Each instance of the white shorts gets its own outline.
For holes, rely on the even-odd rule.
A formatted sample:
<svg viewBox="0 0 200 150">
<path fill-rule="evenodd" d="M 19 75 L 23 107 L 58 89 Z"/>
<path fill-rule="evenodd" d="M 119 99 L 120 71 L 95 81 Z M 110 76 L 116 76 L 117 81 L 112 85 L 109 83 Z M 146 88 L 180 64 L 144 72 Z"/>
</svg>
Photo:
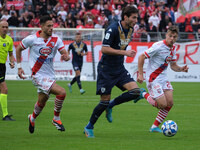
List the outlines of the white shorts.
<svg viewBox="0 0 200 150">
<path fill-rule="evenodd" d="M 146 82 L 148 91 L 151 96 L 153 99 L 157 99 L 164 95 L 164 91 L 167 90 L 173 90 L 173 88 L 170 82 L 168 81 L 155 81 L 153 82 Z"/>
<path fill-rule="evenodd" d="M 34 86 L 38 89 L 37 91 L 38 93 L 42 92 L 40 93 L 44 93 L 48 95 L 49 95 L 49 93 L 52 87 L 55 82 L 55 79 L 54 78 L 46 77 L 39 76 L 35 77 L 37 76 L 32 76 L 32 82 Z"/>
</svg>

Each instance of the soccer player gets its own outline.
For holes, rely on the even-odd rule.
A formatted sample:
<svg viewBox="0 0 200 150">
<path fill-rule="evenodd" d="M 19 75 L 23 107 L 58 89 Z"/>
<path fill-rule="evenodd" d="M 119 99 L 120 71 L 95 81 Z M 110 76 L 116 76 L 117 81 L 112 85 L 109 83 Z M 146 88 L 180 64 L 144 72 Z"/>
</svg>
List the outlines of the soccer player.
<svg viewBox="0 0 200 150">
<path fill-rule="evenodd" d="M 70 59 L 68 54 L 64 47 L 62 40 L 56 35 L 52 34 L 53 30 L 53 22 L 51 17 L 44 15 L 40 19 L 41 30 L 32 35 L 30 35 L 23 39 L 19 46 L 17 47 L 16 52 L 18 75 L 20 78 L 25 79 L 24 75 L 24 71 L 21 65 L 21 52 L 29 47 L 30 51 L 30 65 L 32 72 L 32 80 L 33 84 L 37 87 L 38 91 L 38 100 L 35 105 L 33 113 L 28 116 L 29 124 L 29 132 L 32 133 L 34 132 L 35 120 L 42 111 L 45 106 L 46 102 L 48 99 L 50 94 L 56 95 L 55 101 L 54 112 L 54 117 L 52 123 L 57 129 L 61 131 L 66 131 L 61 121 L 60 117 L 60 113 L 66 94 L 66 90 L 55 83 L 55 77 L 53 65 L 53 59 L 58 49 L 61 55 L 61 59 L 67 61 Z"/>
<path fill-rule="evenodd" d="M 8 23 L 5 21 L 0 21 L 0 101 L 2 109 L 3 115 L 3 121 L 16 121 L 10 117 L 13 115 L 8 115 L 7 104 L 7 98 L 8 90 L 7 85 L 5 81 L 6 65 L 5 65 L 7 58 L 8 53 L 9 55 L 9 59 L 10 63 L 9 64 L 12 69 L 13 69 L 15 65 L 14 61 L 15 59 L 13 55 L 13 41 L 11 37 L 7 35 L 8 29 Z"/>
<path fill-rule="evenodd" d="M 124 56 L 134 57 L 136 52 L 133 50 L 125 50 L 131 40 L 134 25 L 137 23 L 138 14 L 138 10 L 133 6 L 128 6 L 123 9 L 122 14 L 122 21 L 116 22 L 112 24 L 106 29 L 104 38 L 102 48 L 101 50 L 103 54 L 99 63 L 98 66 L 97 89 L 96 94 L 100 95 L 100 101 L 98 105 L 94 109 L 89 122 L 85 128 L 84 127 L 84 132 L 87 138 L 94 137 L 93 129 L 96 122 L 102 113 L 107 109 L 107 113 L 106 116 L 108 121 L 112 123 L 111 111 L 112 113 L 112 107 L 131 100 L 137 100 L 141 98 L 140 91 L 136 83 L 124 66 Z M 115 85 L 116 86 L 123 91 L 126 90 L 128 91 L 113 99 L 109 104 L 112 89 Z"/>
<path fill-rule="evenodd" d="M 143 95 L 151 105 L 160 109 L 156 118 L 151 128 L 150 127 L 150 132 L 161 132 L 161 130 L 159 126 L 167 116 L 169 112 L 173 105 L 173 88 L 168 79 L 167 78 L 167 68 L 169 63 L 171 65 L 170 66 L 173 71 L 180 72 L 188 72 L 188 68 L 187 65 L 186 65 L 182 67 L 178 66 L 176 62 L 176 53 L 173 45 L 176 41 L 178 37 L 178 28 L 175 26 L 171 26 L 167 31 L 165 40 L 154 43 L 151 47 L 142 54 L 139 56 L 138 63 L 138 68 L 139 74 L 137 80 L 140 83 L 142 83 L 144 78 L 143 75 L 143 69 L 144 61 L 145 59 L 149 59 L 149 61 L 146 72 L 146 85 L 148 90 L 150 94 L 143 92 Z"/>
<path fill-rule="evenodd" d="M 82 68 L 83 62 L 83 56 L 87 55 L 87 50 L 88 52 L 87 45 L 83 42 L 82 41 L 81 33 L 79 32 L 76 33 L 75 41 L 69 45 L 68 50 L 69 54 L 72 49 L 72 52 L 73 56 L 72 63 L 75 73 L 75 77 L 72 80 L 68 85 L 70 93 L 72 92 L 72 86 L 76 81 L 78 85 L 78 86 L 80 90 L 80 93 L 83 94 L 85 93 L 85 90 L 82 89 L 81 81 L 80 80 L 80 76 Z"/>
</svg>

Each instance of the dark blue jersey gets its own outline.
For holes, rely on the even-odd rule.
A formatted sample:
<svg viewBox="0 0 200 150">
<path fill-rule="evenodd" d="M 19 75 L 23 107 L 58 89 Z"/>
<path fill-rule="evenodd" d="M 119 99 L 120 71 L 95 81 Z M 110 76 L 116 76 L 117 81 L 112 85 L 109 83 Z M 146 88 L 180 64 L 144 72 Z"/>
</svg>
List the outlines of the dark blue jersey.
<svg viewBox="0 0 200 150">
<path fill-rule="evenodd" d="M 118 22 L 113 23 L 106 29 L 105 34 L 105 35 L 102 46 L 107 46 L 117 50 L 126 50 L 126 48 L 128 45 L 130 43 L 133 31 L 133 28 L 131 28 L 128 30 L 123 28 L 120 21 Z M 115 69 L 113 68 L 118 68 L 122 66 L 124 62 L 124 56 L 120 55 L 113 55 L 103 54 L 99 63 L 99 64 L 106 65 L 106 66 Z"/>
<path fill-rule="evenodd" d="M 84 51 L 87 52 L 88 51 L 87 46 L 84 42 L 81 42 L 79 43 L 74 42 L 70 44 L 68 49 L 71 50 L 72 50 L 73 57 L 72 61 L 73 65 L 74 63 L 78 64 L 82 64 L 83 62 L 83 56 L 80 55 L 80 53 Z"/>
</svg>

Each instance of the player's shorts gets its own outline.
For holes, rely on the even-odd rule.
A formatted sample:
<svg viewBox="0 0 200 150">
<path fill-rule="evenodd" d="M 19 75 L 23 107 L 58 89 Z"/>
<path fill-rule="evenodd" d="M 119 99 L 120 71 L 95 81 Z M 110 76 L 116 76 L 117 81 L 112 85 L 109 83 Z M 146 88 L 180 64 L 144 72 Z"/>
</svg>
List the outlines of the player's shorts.
<svg viewBox="0 0 200 150">
<path fill-rule="evenodd" d="M 99 95 L 110 95 L 113 87 L 116 86 L 123 91 L 126 90 L 123 86 L 124 85 L 127 83 L 132 82 L 134 81 L 135 83 L 134 79 L 133 79 L 130 74 L 124 67 L 120 69 L 121 70 L 116 73 L 112 73 L 110 70 L 110 69 L 103 67 L 102 69 L 101 65 L 98 65 L 98 69 L 97 84 L 97 89 L 96 94 Z"/>
<path fill-rule="evenodd" d="M 161 82 L 157 81 L 153 81 L 155 82 L 146 82 L 147 90 L 148 88 L 149 93 L 153 99 L 157 99 L 163 96 L 164 95 L 164 91 L 167 90 L 173 90 L 173 88 L 170 82 L 168 81 L 159 81 Z"/>
<path fill-rule="evenodd" d="M 74 71 L 80 70 L 81 72 L 82 68 L 82 63 L 80 64 L 76 63 L 72 63 Z"/>
<path fill-rule="evenodd" d="M 5 64 L 1 64 L 0 62 L 0 83 L 5 81 L 5 77 L 6 69 L 6 65 Z"/>
<path fill-rule="evenodd" d="M 52 87 L 55 82 L 55 79 L 54 78 L 39 76 L 32 76 L 32 82 L 37 89 L 38 89 L 37 92 L 40 93 L 44 93 L 48 95 L 49 95 L 49 93 Z"/>
</svg>

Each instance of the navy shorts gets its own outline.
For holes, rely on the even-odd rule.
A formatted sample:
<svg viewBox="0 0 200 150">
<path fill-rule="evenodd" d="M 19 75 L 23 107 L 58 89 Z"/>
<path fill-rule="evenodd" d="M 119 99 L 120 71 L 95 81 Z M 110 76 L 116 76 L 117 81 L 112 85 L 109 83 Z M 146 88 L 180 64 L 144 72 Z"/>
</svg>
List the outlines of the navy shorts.
<svg viewBox="0 0 200 150">
<path fill-rule="evenodd" d="M 0 64 L 0 83 L 5 81 L 5 77 L 6 69 L 6 65 L 4 64 Z"/>
<path fill-rule="evenodd" d="M 99 65 L 98 68 L 97 85 L 97 89 L 96 94 L 99 95 L 110 95 L 113 87 L 116 86 L 123 91 L 126 90 L 123 86 L 124 85 L 127 83 L 135 81 L 134 80 L 131 76 L 129 72 L 123 67 L 117 70 L 117 72 L 112 72 L 111 69 L 106 68 Z"/>
<path fill-rule="evenodd" d="M 82 68 L 82 62 L 81 64 L 77 63 L 72 63 L 74 71 L 80 70 L 81 72 Z"/>
</svg>

